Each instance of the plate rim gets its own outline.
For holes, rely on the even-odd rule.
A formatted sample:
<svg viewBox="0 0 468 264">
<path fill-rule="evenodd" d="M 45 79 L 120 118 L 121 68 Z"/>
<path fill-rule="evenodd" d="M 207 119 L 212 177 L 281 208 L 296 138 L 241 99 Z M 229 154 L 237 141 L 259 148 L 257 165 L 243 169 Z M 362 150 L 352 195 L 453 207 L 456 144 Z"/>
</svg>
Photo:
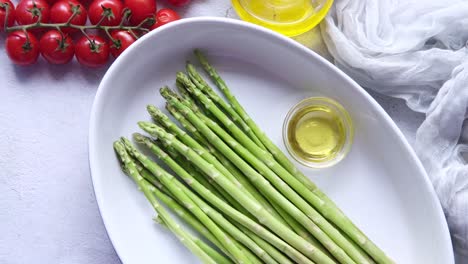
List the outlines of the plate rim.
<svg viewBox="0 0 468 264">
<path fill-rule="evenodd" d="M 427 173 L 412 147 L 408 142 L 401 131 L 380 104 L 355 81 L 349 76 L 336 66 L 312 50 L 297 42 L 292 39 L 260 26 L 239 20 L 221 17 L 195 17 L 193 18 L 186 18 L 176 21 L 152 31 L 139 39 L 120 55 L 111 65 L 104 75 L 99 85 L 92 105 L 89 122 L 88 137 L 88 162 L 93 189 L 94 194 L 102 221 L 106 230 L 106 233 L 119 259 L 124 263 L 128 263 L 123 255 L 116 246 L 113 235 L 108 231 L 108 220 L 106 216 L 100 193 L 96 191 L 97 181 L 94 171 L 95 149 L 94 150 L 97 125 L 97 113 L 103 103 L 104 99 L 102 95 L 106 86 L 118 65 L 128 57 L 144 42 L 156 36 L 161 32 L 172 30 L 190 23 L 218 23 L 236 27 L 242 27 L 249 30 L 256 31 L 277 41 L 306 53 L 347 81 L 353 89 L 366 99 L 371 106 L 377 111 L 396 134 L 401 142 L 403 147 L 411 159 L 411 162 L 415 164 L 417 169 L 423 176 L 424 187 L 429 191 L 432 202 L 436 208 L 440 224 L 444 234 L 444 244 L 447 248 L 444 250 L 449 252 L 450 263 L 455 263 L 454 255 L 454 251 L 448 226 L 443 210 L 437 195 Z"/>
</svg>

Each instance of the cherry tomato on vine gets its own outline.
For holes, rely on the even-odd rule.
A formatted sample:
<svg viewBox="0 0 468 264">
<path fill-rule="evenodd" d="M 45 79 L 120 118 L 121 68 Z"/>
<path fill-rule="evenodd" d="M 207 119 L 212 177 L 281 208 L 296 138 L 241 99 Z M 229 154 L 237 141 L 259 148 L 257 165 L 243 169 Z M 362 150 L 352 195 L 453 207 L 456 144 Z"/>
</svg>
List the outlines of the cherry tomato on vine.
<svg viewBox="0 0 468 264">
<path fill-rule="evenodd" d="M 124 8 L 123 3 L 119 0 L 96 0 L 91 3 L 89 9 L 89 17 L 92 24 L 95 25 L 101 20 L 103 16 L 105 17 L 101 23 L 101 25 L 106 26 L 115 26 L 119 25 L 122 19 L 122 13 Z"/>
<path fill-rule="evenodd" d="M 7 20 L 6 13 L 7 5 L 8 7 L 8 19 L 7 26 L 13 26 L 15 21 L 15 7 L 13 3 L 9 0 L 0 0 L 0 30 L 3 30 L 4 28 L 6 18 Z"/>
<path fill-rule="evenodd" d="M 19 31 L 14 31 L 7 36 L 6 43 L 6 48 L 7 54 L 11 61 L 15 64 L 23 66 L 34 64 L 37 61 L 39 53 L 39 44 L 36 38 L 33 34 L 29 32 Z"/>
<path fill-rule="evenodd" d="M 190 3 L 190 0 L 168 0 L 169 3 L 175 6 L 181 7 L 179 6 L 184 6 Z"/>
<path fill-rule="evenodd" d="M 116 58 L 125 50 L 132 44 L 136 41 L 136 39 L 132 34 L 127 31 L 123 30 L 119 30 L 121 31 L 115 31 L 111 33 L 111 35 L 114 40 L 109 40 L 110 51 L 113 57 Z"/>
<path fill-rule="evenodd" d="M 131 10 L 130 23 L 130 24 L 135 26 L 139 24 L 144 20 L 147 18 L 153 17 L 156 12 L 156 1 L 154 0 L 125 0 L 124 3 L 125 3 L 125 7 L 129 8 Z"/>
<path fill-rule="evenodd" d="M 164 9 L 160 9 L 156 14 L 156 22 L 150 29 L 152 30 L 171 22 L 175 21 L 180 19 L 180 17 L 174 10 L 166 8 L 162 8 Z"/>
<path fill-rule="evenodd" d="M 96 35 L 88 35 L 89 39 L 85 36 L 78 40 L 76 44 L 75 51 L 78 62 L 82 65 L 95 68 L 105 65 L 108 60 L 109 56 L 109 46 L 107 42 L 101 37 Z"/>
<path fill-rule="evenodd" d="M 41 16 L 40 22 L 45 23 L 49 22 L 50 8 L 48 4 L 45 0 L 21 0 L 16 8 L 16 20 L 19 25 L 26 25 L 36 23 Z"/>
<path fill-rule="evenodd" d="M 71 24 L 75 25 L 79 25 L 81 26 L 86 24 L 87 18 L 87 12 L 83 5 L 76 0 L 60 0 L 53 5 L 50 11 L 50 19 L 51 23 L 66 23 L 73 15 L 76 11 L 76 14 L 72 20 L 71 19 Z M 66 32 L 74 32 L 78 29 L 69 28 L 64 28 L 63 31 Z"/>
<path fill-rule="evenodd" d="M 62 35 L 59 31 L 55 30 L 50 30 L 44 34 L 41 38 L 39 43 L 41 55 L 50 63 L 53 64 L 65 64 L 69 62 L 73 59 L 74 53 L 74 45 L 72 39 L 68 35 L 64 34 Z"/>
</svg>

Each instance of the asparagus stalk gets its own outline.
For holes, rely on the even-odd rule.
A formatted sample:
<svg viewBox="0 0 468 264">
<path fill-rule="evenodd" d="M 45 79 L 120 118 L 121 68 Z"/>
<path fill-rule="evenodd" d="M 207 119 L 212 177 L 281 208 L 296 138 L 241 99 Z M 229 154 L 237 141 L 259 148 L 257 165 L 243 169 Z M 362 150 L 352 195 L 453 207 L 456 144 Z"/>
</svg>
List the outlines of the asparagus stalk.
<svg viewBox="0 0 468 264">
<path fill-rule="evenodd" d="M 190 142 L 189 146 L 195 150 L 206 160 L 211 163 L 215 166 L 235 184 L 240 188 L 245 188 L 223 165 L 216 161 L 216 160 L 213 156 L 209 155 L 208 151 L 202 147 L 199 143 L 192 139 L 188 142 Z M 187 133 L 181 129 L 168 118 L 164 113 L 154 106 L 148 104 L 147 110 L 154 120 L 156 120 L 160 123 L 164 124 L 167 129 L 179 137 L 183 135 L 187 135 Z M 171 93 L 170 89 L 164 89 L 167 93 Z"/>
<path fill-rule="evenodd" d="M 217 239 L 189 212 L 181 206 L 172 198 L 170 193 L 151 173 L 144 168 L 139 165 L 138 161 L 137 161 L 130 157 L 131 162 L 133 162 L 136 168 L 140 175 L 154 186 L 158 188 L 152 189 L 155 196 L 165 204 L 187 223 L 206 238 L 220 249 L 227 255 L 228 254 Z M 196 240 L 192 239 L 199 246 L 218 263 L 233 263 L 226 259 L 221 261 L 221 257 L 217 256 L 211 252 L 207 252 L 207 249 Z M 119 161 L 121 161 L 122 171 L 123 169 L 124 173 L 130 176 L 129 170 L 122 161 L 119 155 Z M 157 217 L 159 220 L 160 218 L 158 215 Z M 161 223 L 162 219 L 159 222 Z"/>
<path fill-rule="evenodd" d="M 190 238 L 194 241 L 195 245 L 196 244 L 210 256 L 216 263 L 221 264 L 232 264 L 233 262 L 222 255 L 210 246 L 208 245 L 200 239 L 188 233 Z"/>
<path fill-rule="evenodd" d="M 172 153 L 168 152 L 166 147 L 166 151 L 173 160 L 187 171 L 193 178 L 219 198 L 232 205 L 233 207 L 240 206 L 239 202 L 227 193 L 221 188 L 216 188 L 216 183 L 210 179 L 206 179 L 204 175 L 187 160 L 185 158 L 178 156 L 178 153 Z M 135 132 L 134 136 L 139 143 L 143 143 L 148 140 L 151 141 L 151 139 Z M 242 213 L 251 218 L 254 219 L 252 215 L 242 207 L 241 213 Z M 169 148 L 174 151 L 172 147 Z M 162 145 L 168 145 L 163 143 Z M 160 146 L 157 147 L 161 148 Z"/>
<path fill-rule="evenodd" d="M 231 206 L 214 198 L 208 191 L 202 187 L 205 187 L 201 185 L 176 162 L 169 157 L 165 155 L 164 151 L 154 144 L 153 145 L 152 141 L 145 137 L 140 137 L 137 133 L 136 139 L 137 141 L 146 145 L 150 150 L 154 154 L 159 158 L 174 171 L 192 187 L 196 191 L 206 199 L 219 208 L 219 209 L 229 211 L 234 210 Z M 261 248 L 266 250 L 269 254 L 271 253 L 279 263 L 285 263 L 285 257 L 275 249 L 261 239 L 257 237 L 257 235 L 249 230 L 245 228 L 241 228 L 256 244 L 258 242 L 262 245 Z M 230 216 L 235 215 L 233 218 L 238 220 L 239 223 L 247 219 L 241 214 L 235 213 L 226 213 Z M 257 233 L 261 227 L 258 227 L 256 223 L 248 218 L 248 225 L 253 226 Z M 224 203 L 220 205 L 220 203 Z"/>
<path fill-rule="evenodd" d="M 222 255 L 214 249 L 208 245 L 198 238 L 188 233 L 190 238 L 194 241 L 195 245 L 196 244 L 210 256 L 216 263 L 221 264 L 230 264 L 234 263 Z"/>
<path fill-rule="evenodd" d="M 171 194 L 165 188 L 149 171 L 139 165 L 138 161 L 131 160 L 136 163 L 137 169 L 143 177 L 157 187 L 155 192 L 156 197 L 169 207 L 186 222 L 220 249 L 227 255 L 229 255 L 216 238 L 195 218 L 189 212 L 170 197 Z M 265 248 L 268 253 L 276 260 L 280 263 L 284 263 L 286 264 L 291 263 L 288 258 L 265 241 L 249 230 L 238 224 L 235 224 L 240 230 L 246 234 L 258 244 L 261 248 Z M 256 258 L 246 248 L 242 247 L 251 259 Z M 219 263 L 219 257 L 217 258 L 211 254 L 208 254 L 212 257 Z M 122 168 L 127 175 L 128 171 L 124 165 Z M 238 207 L 242 207 L 238 203 Z M 198 244 L 196 240 L 194 242 Z M 259 264 L 262 261 L 258 261 Z M 206 251 L 206 250 L 202 247 Z"/>
<path fill-rule="evenodd" d="M 211 146 L 195 128 L 175 109 L 169 105 L 167 105 L 168 110 L 181 124 L 185 128 L 194 135 L 194 138 L 206 146 L 212 154 L 216 156 L 221 163 L 225 165 L 229 164 L 233 166 L 222 154 L 218 156 L 214 153 L 221 154 L 215 150 L 217 149 L 210 148 L 207 146 Z M 273 202 L 272 205 L 277 212 L 285 219 L 288 224 L 290 224 L 294 231 L 317 247 L 321 250 L 325 252 L 327 250 L 312 237 L 311 237 L 305 229 L 285 212 L 281 208 L 277 207 Z M 251 231 L 247 229 L 242 226 L 236 225 L 245 233 L 246 233 L 258 244 L 267 251 L 270 255 L 280 263 L 289 263 L 290 261 L 268 243 L 254 235 Z M 244 214 L 245 209 L 238 203 L 229 202 L 233 207 Z M 239 173 L 236 167 L 228 168 L 231 172 L 235 171 Z M 218 186 L 218 191 L 222 193 L 225 190 Z M 191 172 L 192 176 L 195 175 Z"/>
<path fill-rule="evenodd" d="M 195 101 L 185 88 L 185 86 L 181 83 L 176 81 L 176 86 L 181 96 L 178 98 L 185 102 L 190 106 L 193 111 L 201 111 L 206 115 L 212 117 L 211 114 L 212 113 L 207 112 L 200 108 L 198 104 L 200 102 Z M 166 87 L 164 87 L 168 89 L 170 88 Z"/>
<path fill-rule="evenodd" d="M 203 79 L 191 63 L 187 62 L 186 66 L 186 70 L 190 78 L 195 85 L 215 102 L 220 105 L 222 109 L 228 113 L 234 122 L 241 127 L 250 138 L 261 148 L 265 149 L 262 143 L 255 134 L 239 115 L 232 107 L 232 106 L 225 101 L 216 93 L 213 90 Z"/>
<path fill-rule="evenodd" d="M 212 239 L 208 239 L 213 243 L 213 239 L 217 242 L 208 230 L 200 223 L 187 211 L 168 196 L 163 193 L 159 191 L 160 199 L 157 194 L 157 196 L 161 201 L 170 207 L 183 219 L 193 227 L 200 233 L 201 233 L 206 237 L 211 235 Z M 239 224 L 235 224 L 239 229 L 250 237 L 256 243 L 262 248 L 263 248 L 276 260 L 280 263 L 289 264 L 293 263 L 279 251 L 275 248 L 248 229 Z M 219 255 L 216 251 L 210 253 L 209 250 L 213 250 L 209 245 L 207 250 L 206 247 L 208 246 L 199 240 L 195 240 L 193 241 L 202 248 L 209 255 L 218 263 L 232 263 L 226 259 L 222 256 L 216 256 Z M 229 204 L 233 205 L 237 210 L 244 209 L 240 204 L 235 205 L 232 203 Z M 144 167 L 142 175 L 145 173 L 149 173 Z M 208 232 L 205 236 L 204 232 Z M 198 241 L 199 241 L 203 244 L 199 244 Z M 149 176 L 142 176 L 146 178 Z M 212 188 L 209 190 L 213 192 Z M 187 219 L 187 216 L 191 218 Z"/>
<path fill-rule="evenodd" d="M 203 224 L 196 219 L 193 215 L 172 198 L 156 188 L 153 192 L 156 197 L 174 211 L 178 216 L 188 224 L 194 228 L 194 229 L 205 237 L 211 242 L 223 251 L 225 251 L 224 247 L 221 244 L 209 231 L 209 230 L 205 228 Z M 154 177 L 147 174 L 151 173 L 145 169 L 140 174 L 146 179 Z M 224 252 L 227 254 L 228 256 L 228 252 Z"/>
<path fill-rule="evenodd" d="M 187 101 L 192 105 L 195 107 L 197 107 L 196 103 L 190 95 L 185 89 L 184 85 L 180 82 L 176 81 L 176 85 L 177 89 L 181 95 L 182 98 Z"/>
<path fill-rule="evenodd" d="M 230 171 L 234 174 L 236 178 L 243 177 L 236 167 L 226 158 L 222 154 L 212 147 L 196 128 L 178 112 L 175 108 L 168 104 L 166 107 L 171 114 L 181 123 L 183 127 L 193 134 L 195 139 L 199 142 L 203 143 L 212 154 Z M 276 211 L 297 234 L 313 244 L 315 246 L 327 253 L 326 249 L 314 238 L 310 236 L 307 230 L 303 227 L 293 218 L 289 215 L 280 207 L 273 202 L 269 201 L 274 210 Z M 197 115 L 203 116 L 204 115 L 198 112 Z M 244 184 L 244 186 L 249 186 L 250 184 Z M 258 193 L 254 191 L 250 192 Z"/>
<path fill-rule="evenodd" d="M 178 112 L 175 108 L 168 104 L 166 107 L 171 114 L 181 123 L 183 127 L 187 129 L 193 136 L 195 140 L 204 145 L 209 152 L 211 154 L 237 178 L 246 188 L 249 193 L 266 208 L 266 210 L 275 216 L 281 221 L 285 224 L 292 227 L 299 235 L 305 238 L 310 238 L 305 230 L 296 230 L 294 225 L 289 224 L 291 223 L 294 224 L 294 220 L 288 215 L 280 208 L 268 199 L 268 197 L 264 197 L 234 165 L 221 153 L 214 148 L 189 121 L 185 119 L 182 114 Z M 233 206 L 237 209 L 242 212 L 245 210 L 241 205 L 238 209 L 238 206 Z M 221 187 L 220 192 L 224 191 Z M 186 143 L 183 139 L 182 142 Z"/>
<path fill-rule="evenodd" d="M 185 187 L 174 177 L 161 169 L 153 171 L 147 168 L 149 170 L 156 175 L 162 184 L 175 196 L 184 204 L 188 205 L 187 207 L 213 234 L 223 245 L 230 254 L 236 263 L 252 263 L 232 241 L 232 237 L 226 233 L 198 206 L 191 200 L 181 187 Z M 143 161 L 148 161 L 148 158 L 135 149 L 131 143 L 126 139 L 122 137 L 122 141 L 129 154 L 141 162 L 146 169 L 146 163 Z"/>
<path fill-rule="evenodd" d="M 178 73 L 177 77 L 195 97 L 201 101 L 203 105 L 227 127 L 234 136 L 242 141 L 239 142 L 212 120 L 201 115 L 204 122 L 239 154 L 250 163 L 263 175 L 294 204 L 304 213 L 300 215 L 298 213 L 295 218 L 307 229 L 339 260 L 343 262 L 349 262 L 353 260 L 359 263 L 372 263 L 372 261 L 367 255 L 363 254 L 351 243 L 332 225 L 302 198 L 311 198 L 306 200 L 316 203 L 322 202 L 291 175 L 288 172 L 263 150 L 261 149 L 226 117 L 216 106 L 213 102 L 197 89 L 183 73 Z M 310 220 L 312 220 L 320 229 L 314 228 Z"/>
<path fill-rule="evenodd" d="M 170 193 L 166 194 L 163 192 L 166 190 L 153 174 L 144 168 L 137 166 L 137 168 L 143 177 L 150 182 L 158 182 L 157 188 L 154 191 L 155 196 L 175 212 L 182 219 L 220 249 L 227 255 L 229 255 L 229 252 L 227 252 L 219 241 L 204 227 L 202 223 L 197 220 L 189 211 L 183 207 L 176 201 L 174 199 Z M 219 263 L 221 257 L 215 256 L 216 254 L 212 252 L 206 252 Z M 194 242 L 200 246 L 203 250 L 207 251 L 205 247 L 200 245 L 195 239 Z M 226 260 L 221 261 L 227 263 L 232 263 L 230 260 Z M 138 161 L 131 160 L 136 163 Z M 251 254 L 247 254 L 252 258 Z"/>
<path fill-rule="evenodd" d="M 168 174 L 165 170 L 142 154 L 126 140 L 124 145 L 132 156 L 133 156 L 142 163 L 144 167 L 159 178 L 161 178 L 161 182 L 169 189 L 172 187 L 171 193 L 177 196 L 173 190 L 184 193 L 194 205 L 186 206 L 186 208 L 197 207 L 202 209 L 212 219 L 237 240 L 245 245 L 253 251 L 258 256 L 267 263 L 277 263 L 261 248 L 247 236 L 236 228 L 233 224 L 228 221 L 220 214 L 213 209 L 201 199 L 190 191 L 188 188 L 177 180 L 169 182 L 163 179 L 168 178 L 175 179 L 172 175 Z M 219 201 L 223 201 L 215 196 L 200 184 L 189 174 L 156 145 L 146 138 L 135 134 L 135 139 L 139 142 L 151 147 L 150 150 L 152 152 L 165 162 L 170 161 L 171 167 L 185 182 L 193 188 L 200 188 L 212 197 L 216 197 Z M 180 171 L 184 172 L 183 176 L 181 176 Z M 187 204 L 187 201 L 183 201 L 183 204 Z M 235 241 L 230 240 L 229 243 L 233 243 Z M 178 171 L 174 170 L 176 167 Z"/>
<path fill-rule="evenodd" d="M 205 263 L 210 264 L 216 264 L 216 262 L 203 250 L 197 245 L 193 241 L 187 234 L 170 216 L 163 207 L 159 204 L 157 200 L 153 194 L 154 187 L 139 174 L 137 169 L 129 157 L 122 143 L 118 142 L 114 142 L 114 148 L 127 168 L 130 175 L 135 182 L 141 189 L 147 199 L 148 199 L 152 206 L 158 214 L 160 218 L 164 219 L 164 221 L 169 229 L 178 237 L 180 241 Z"/>
<path fill-rule="evenodd" d="M 220 242 L 189 212 L 185 208 L 180 206 L 175 200 L 169 196 L 173 195 L 158 181 L 156 177 L 147 170 L 139 165 L 139 162 L 130 157 L 133 163 L 134 162 L 136 167 L 140 174 L 148 181 L 158 188 L 153 190 L 154 195 L 174 211 L 185 221 L 201 234 L 205 237 L 220 249 L 227 255 L 230 253 L 225 250 Z M 250 251 L 241 245 L 238 245 L 249 258 L 255 260 L 254 263 L 261 263 Z M 215 257 L 215 261 L 220 264 L 219 257 L 213 256 L 216 254 L 207 252 L 211 257 Z M 126 166 L 122 166 L 122 168 L 127 175 L 129 174 Z M 199 244 L 197 241 L 193 241 L 198 245 Z M 202 247 L 203 250 L 207 251 L 206 249 Z M 229 261 L 228 263 L 233 263 Z"/>
<path fill-rule="evenodd" d="M 253 200 L 246 194 L 245 190 L 236 188 L 226 177 L 211 164 L 207 162 L 202 158 L 193 150 L 185 145 L 172 135 L 168 133 L 161 128 L 151 123 L 145 122 L 138 122 L 141 128 L 152 135 L 157 137 L 162 140 L 170 141 L 172 146 L 191 161 L 201 170 L 212 177 L 217 182 L 219 186 L 225 189 L 229 193 L 236 197 L 244 207 L 255 216 L 256 216 L 259 222 L 267 226 L 278 235 L 305 255 L 318 263 L 335 263 L 329 257 L 299 236 L 265 210 L 257 201 Z M 237 214 L 233 208 L 215 199 L 211 202 L 217 203 L 217 206 L 224 206 L 222 210 L 226 213 L 231 213 L 229 216 L 253 231 L 273 244 L 283 242 L 278 249 L 282 250 L 287 249 L 284 242 L 276 240 L 276 237 L 269 235 L 270 233 L 263 229 L 255 222 L 241 214 Z M 255 177 L 254 182 L 258 182 L 260 188 L 264 188 L 268 186 L 272 188 L 269 182 L 259 175 L 254 169 L 248 173 Z M 221 141 L 217 138 L 211 138 L 210 141 L 216 140 Z M 285 252 L 285 254 L 290 254 L 290 252 Z M 302 260 L 298 262 L 304 263 Z M 295 257 L 299 256 L 296 253 Z"/>
<path fill-rule="evenodd" d="M 248 195 L 260 203 L 265 207 L 267 211 L 284 223 L 286 223 L 263 196 L 259 194 L 255 187 L 248 181 L 243 174 L 237 173 L 237 169 L 235 169 L 230 166 L 230 162 L 223 163 L 214 156 L 196 141 L 188 135 L 176 125 L 160 110 L 153 106 L 147 106 L 148 111 L 153 118 L 164 124 L 163 126 L 178 137 L 182 142 L 197 152 L 207 161 L 212 164 L 224 175 L 228 176 L 229 179 L 235 179 L 233 182 L 241 186 L 246 189 Z M 173 111 L 173 115 L 179 122 L 187 124 L 187 123 L 182 116 Z M 163 88 L 163 91 L 169 92 L 169 90 Z"/>
<path fill-rule="evenodd" d="M 205 70 L 223 93 L 235 110 L 248 125 L 258 137 L 264 145 L 281 165 L 290 173 L 296 177 L 299 181 L 323 201 L 321 205 L 314 205 L 323 215 L 331 220 L 342 230 L 356 243 L 366 251 L 373 259 L 379 263 L 395 263 L 379 248 L 358 228 L 354 225 L 350 219 L 346 217 L 330 198 L 329 198 L 313 183 L 301 172 L 296 168 L 276 145 L 267 137 L 250 117 L 241 105 L 214 68 L 210 64 L 200 51 L 195 50 L 195 54 Z"/>
</svg>

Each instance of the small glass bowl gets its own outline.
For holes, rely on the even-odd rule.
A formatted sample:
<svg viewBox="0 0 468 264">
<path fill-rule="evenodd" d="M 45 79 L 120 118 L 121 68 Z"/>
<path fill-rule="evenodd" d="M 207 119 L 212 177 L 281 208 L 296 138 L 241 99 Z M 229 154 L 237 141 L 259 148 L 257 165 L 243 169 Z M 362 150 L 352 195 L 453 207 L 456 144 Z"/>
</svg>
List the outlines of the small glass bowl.
<svg viewBox="0 0 468 264">
<path fill-rule="evenodd" d="M 301 101 L 292 108 L 288 113 L 283 124 L 283 139 L 288 151 L 299 163 L 312 168 L 324 168 L 332 166 L 336 164 L 343 159 L 350 150 L 353 141 L 354 133 L 354 129 L 350 115 L 341 104 L 332 99 L 324 97 L 311 97 Z M 310 143 L 314 148 L 318 142 L 327 142 L 330 147 L 327 154 L 305 150 L 303 146 Z M 318 136 L 309 134 L 311 137 L 307 138 L 308 134 L 303 129 L 304 125 L 308 127 L 307 129 L 315 129 L 329 132 Z M 297 133 L 302 133 L 299 139 Z"/>
<path fill-rule="evenodd" d="M 290 37 L 297 36 L 310 30 L 322 21 L 332 6 L 333 0 L 232 0 L 233 6 L 240 18 L 246 21 L 260 25 L 283 34 Z"/>
</svg>

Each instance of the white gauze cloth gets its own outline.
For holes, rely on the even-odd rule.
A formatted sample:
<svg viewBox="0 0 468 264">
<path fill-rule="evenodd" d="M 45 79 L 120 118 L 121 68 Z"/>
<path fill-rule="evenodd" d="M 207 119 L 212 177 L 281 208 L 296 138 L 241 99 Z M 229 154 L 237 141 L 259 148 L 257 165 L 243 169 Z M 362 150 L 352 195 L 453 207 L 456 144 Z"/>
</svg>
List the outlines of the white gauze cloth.
<svg viewBox="0 0 468 264">
<path fill-rule="evenodd" d="M 468 255 L 468 167 L 463 157 L 467 152 L 468 128 L 464 127 L 464 122 L 467 116 L 468 96 L 468 1 L 440 0 L 417 1 L 413 0 L 336 0 L 330 14 L 321 25 L 322 35 L 327 46 L 337 65 L 363 86 L 389 96 L 405 99 L 409 107 L 416 111 L 426 113 L 426 119 L 417 131 L 414 148 L 426 169 L 438 195 L 448 221 L 454 247 L 459 254 Z"/>
</svg>

